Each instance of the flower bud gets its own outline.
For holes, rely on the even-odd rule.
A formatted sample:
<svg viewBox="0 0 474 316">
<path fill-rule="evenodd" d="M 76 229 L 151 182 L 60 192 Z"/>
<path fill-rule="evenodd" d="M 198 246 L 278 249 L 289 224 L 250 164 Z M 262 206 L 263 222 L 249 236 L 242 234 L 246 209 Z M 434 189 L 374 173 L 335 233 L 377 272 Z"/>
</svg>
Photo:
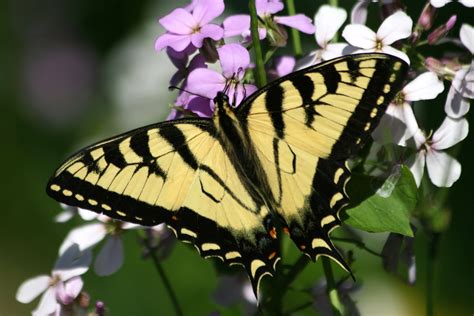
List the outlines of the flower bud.
<svg viewBox="0 0 474 316">
<path fill-rule="evenodd" d="M 97 301 L 95 305 L 95 311 L 96 315 L 101 316 L 105 315 L 106 308 L 105 307 L 105 303 L 101 301 Z"/>
<path fill-rule="evenodd" d="M 426 4 L 418 20 L 417 25 L 418 26 L 420 26 L 424 31 L 429 30 L 432 26 L 436 10 L 437 9 L 429 4 Z"/>
<path fill-rule="evenodd" d="M 448 32 L 452 29 L 455 24 L 457 19 L 457 15 L 454 15 L 450 17 L 446 23 L 442 25 L 437 28 L 431 33 L 427 36 L 428 43 L 432 45 L 436 43 L 441 39 L 445 37 Z"/>
</svg>

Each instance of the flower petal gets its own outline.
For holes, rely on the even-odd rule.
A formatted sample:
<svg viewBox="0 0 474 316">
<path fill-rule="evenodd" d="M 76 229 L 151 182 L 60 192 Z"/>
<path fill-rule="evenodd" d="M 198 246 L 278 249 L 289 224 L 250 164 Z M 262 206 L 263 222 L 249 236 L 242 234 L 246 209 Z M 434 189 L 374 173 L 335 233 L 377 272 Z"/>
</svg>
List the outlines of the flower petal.
<svg viewBox="0 0 474 316">
<path fill-rule="evenodd" d="M 80 217 L 84 220 L 86 221 L 90 221 L 97 218 L 99 215 L 98 213 L 88 210 L 80 208 L 78 208 L 78 212 Z"/>
<path fill-rule="evenodd" d="M 22 303 L 26 304 L 32 301 L 49 287 L 50 276 L 45 275 L 41 275 L 33 278 L 29 279 L 22 283 L 17 291 L 16 296 L 16 300 Z"/>
<path fill-rule="evenodd" d="M 58 307 L 58 302 L 57 304 L 55 293 L 55 289 L 51 287 L 46 290 L 46 291 L 43 295 L 37 308 L 33 311 L 32 310 L 32 315 L 36 316 L 40 316 L 49 315 L 56 311 Z"/>
<path fill-rule="evenodd" d="M 312 34 L 315 32 L 315 28 L 310 18 L 303 14 L 295 14 L 297 15 L 289 16 L 276 16 L 274 17 L 274 21 L 279 24 L 285 25 L 296 29 L 304 33 L 308 34 Z"/>
<path fill-rule="evenodd" d="M 76 212 L 75 208 L 71 207 L 69 208 L 64 208 L 64 210 L 62 212 L 55 216 L 54 221 L 59 223 L 63 223 L 68 221 L 73 218 L 76 213 Z"/>
<path fill-rule="evenodd" d="M 73 277 L 81 275 L 88 271 L 90 265 L 92 260 L 92 254 L 90 250 L 79 251 L 78 245 L 74 245 L 67 249 L 57 260 L 54 267 L 53 271 L 53 275 L 59 275 L 62 281 L 66 281 Z"/>
<path fill-rule="evenodd" d="M 167 33 L 165 33 L 158 38 L 155 43 L 155 50 L 159 51 L 160 50 L 166 47 L 170 47 L 174 49 L 176 51 L 182 51 L 188 47 L 191 42 L 191 36 L 187 35 L 178 35 Z"/>
<path fill-rule="evenodd" d="M 464 45 L 471 53 L 472 54 L 474 54 L 474 27 L 468 24 L 462 24 L 460 31 L 460 37 L 461 41 Z"/>
<path fill-rule="evenodd" d="M 245 32 L 250 30 L 250 16 L 248 15 L 234 15 L 227 17 L 223 22 L 224 33 L 223 37 L 225 38 L 235 36 L 239 36 L 243 34 Z"/>
<path fill-rule="evenodd" d="M 466 98 L 474 99 L 474 60 L 469 68 L 463 68 L 457 71 L 452 82 L 452 84 L 461 95 Z"/>
<path fill-rule="evenodd" d="M 461 174 L 461 166 L 459 162 L 455 159 L 444 152 L 435 150 L 429 150 L 426 156 L 426 163 L 429 176 L 433 184 L 439 187 L 451 187 L 453 183 L 457 181 Z"/>
<path fill-rule="evenodd" d="M 106 236 L 106 231 L 103 223 L 93 223 L 91 224 L 86 224 L 78 227 L 70 231 L 61 245 L 59 250 L 60 254 L 64 253 L 71 245 L 76 244 L 79 246 L 79 250 L 83 250 L 91 247 L 98 243 Z"/>
<path fill-rule="evenodd" d="M 169 32 L 179 35 L 187 35 L 192 33 L 194 28 L 197 27 L 197 22 L 193 16 L 186 10 L 181 8 L 177 8 L 167 15 L 159 19 L 159 23 Z"/>
<path fill-rule="evenodd" d="M 409 64 L 410 64 L 410 61 L 407 55 L 403 52 L 390 46 L 383 46 L 381 51 L 387 54 L 395 56 L 403 60 Z"/>
<path fill-rule="evenodd" d="M 213 24 L 208 24 L 204 26 L 200 30 L 199 34 L 200 34 L 205 38 L 210 38 L 216 41 L 222 39 L 224 32 L 224 30 L 220 26 Z M 202 44 L 201 42 L 201 46 L 196 46 L 201 48 Z"/>
<path fill-rule="evenodd" d="M 446 117 L 441 125 L 438 129 L 433 135 L 432 140 L 432 148 L 439 150 L 450 148 L 464 139 L 465 139 L 468 134 L 469 130 L 469 126 L 468 122 L 465 118 L 459 119 L 455 119 L 448 117 Z"/>
<path fill-rule="evenodd" d="M 292 56 L 287 56 L 282 56 L 276 59 L 276 72 L 279 78 L 280 77 L 281 77 L 293 72 L 296 62 L 295 58 Z"/>
<path fill-rule="evenodd" d="M 474 7 L 474 1 L 470 0 L 458 0 L 459 2 L 460 3 L 467 7 L 471 8 Z"/>
<path fill-rule="evenodd" d="M 243 100 L 257 90 L 256 86 L 249 84 L 238 84 L 236 85 L 231 85 L 227 94 L 229 97 L 230 102 L 232 105 L 239 106 Z"/>
<path fill-rule="evenodd" d="M 282 10 L 283 10 L 284 7 L 283 2 L 282 4 L 280 0 L 257 0 L 255 1 L 256 5 L 256 10 L 258 15 L 260 16 L 264 16 L 274 14 Z"/>
<path fill-rule="evenodd" d="M 342 56 L 344 55 L 351 54 L 356 50 L 356 48 L 345 43 L 331 43 L 326 46 L 326 48 L 322 52 L 321 56 L 323 60 L 327 60 Z"/>
<path fill-rule="evenodd" d="M 365 49 L 374 49 L 376 45 L 376 34 L 370 29 L 364 25 L 354 24 L 350 24 L 345 27 L 343 31 L 342 35 L 347 42 L 353 46 L 358 47 Z"/>
<path fill-rule="evenodd" d="M 406 101 L 410 101 L 427 100 L 436 98 L 444 89 L 443 83 L 434 72 L 426 72 L 418 76 L 404 87 L 402 91 L 403 91 Z"/>
<path fill-rule="evenodd" d="M 407 165 L 412 173 L 414 177 L 414 178 L 418 188 L 419 187 L 421 183 L 421 181 L 423 177 L 426 158 L 426 152 L 423 148 L 422 150 L 417 153 L 417 154 L 413 156 L 407 161 Z"/>
<path fill-rule="evenodd" d="M 411 35 L 413 23 L 412 19 L 403 11 L 398 11 L 391 15 L 384 20 L 380 26 L 377 32 L 377 38 L 382 41 L 384 45 L 389 45 L 398 40 L 409 37 Z"/>
<path fill-rule="evenodd" d="M 123 263 L 123 244 L 121 238 L 116 236 L 110 236 L 98 254 L 94 264 L 94 271 L 100 276 L 105 276 L 110 275 L 117 271 L 121 267 Z"/>
<path fill-rule="evenodd" d="M 433 7 L 438 8 L 442 7 L 448 3 L 449 3 L 453 0 L 430 0 L 430 3 Z"/>
<path fill-rule="evenodd" d="M 191 72 L 188 77 L 186 89 L 195 94 L 201 95 L 206 97 L 212 100 L 217 94 L 217 92 L 221 91 L 224 89 L 226 81 L 225 77 L 221 74 L 209 69 L 200 68 Z"/>
<path fill-rule="evenodd" d="M 351 24 L 365 24 L 367 19 L 367 17 L 368 7 L 371 2 L 370 0 L 360 0 L 356 2 L 351 11 Z"/>
<path fill-rule="evenodd" d="M 453 118 L 459 118 L 465 115 L 469 111 L 470 107 L 470 103 L 468 99 L 463 97 L 453 86 L 451 86 L 446 100 L 445 107 L 445 111 L 447 115 Z"/>
<path fill-rule="evenodd" d="M 63 283 L 63 293 L 61 293 L 62 298 L 61 303 L 65 304 L 66 305 L 72 303 L 73 300 L 78 297 L 83 287 L 83 281 L 81 277 L 77 276 L 72 278 L 66 282 Z"/>
<path fill-rule="evenodd" d="M 217 17 L 221 15 L 224 11 L 225 6 L 223 0 L 200 0 L 194 8 L 192 14 L 194 18 L 199 24 L 201 27 L 207 24 Z"/>
<path fill-rule="evenodd" d="M 372 134 L 373 138 L 378 142 L 382 144 L 393 143 L 403 146 L 407 146 L 407 140 L 411 138 L 416 131 L 418 126 L 411 106 L 407 103 L 403 103 L 402 105 L 398 105 L 390 104 L 387 108 L 385 115 L 383 116 L 379 125 Z"/>
<path fill-rule="evenodd" d="M 213 113 L 213 108 L 212 110 L 211 105 L 212 101 L 210 99 L 202 97 L 196 96 L 192 98 L 191 98 L 185 108 L 190 111 L 191 111 L 195 114 L 196 114 L 200 117 L 212 117 Z"/>
<path fill-rule="evenodd" d="M 249 67 L 250 61 L 250 56 L 248 51 L 242 45 L 235 43 L 230 43 L 232 44 L 227 44 L 217 49 L 221 66 L 222 68 L 224 77 L 230 78 L 236 75 L 240 78 L 242 77 L 245 71 Z"/>
<path fill-rule="evenodd" d="M 339 29 L 347 18 L 347 12 L 343 9 L 327 5 L 322 5 L 319 9 L 314 18 L 316 31 L 315 30 L 316 41 L 320 47 L 326 47 L 328 43 L 332 40 L 334 36 Z"/>
</svg>

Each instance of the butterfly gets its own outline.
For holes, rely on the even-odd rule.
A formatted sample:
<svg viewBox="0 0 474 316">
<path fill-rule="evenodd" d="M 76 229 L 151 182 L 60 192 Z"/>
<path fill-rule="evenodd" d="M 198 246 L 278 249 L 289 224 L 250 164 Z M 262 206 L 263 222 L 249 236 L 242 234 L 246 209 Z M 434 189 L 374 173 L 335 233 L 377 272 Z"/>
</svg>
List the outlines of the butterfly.
<svg viewBox="0 0 474 316">
<path fill-rule="evenodd" d="M 136 129 L 86 147 L 70 157 L 57 170 L 47 184 L 47 194 L 59 202 L 105 214 L 112 218 L 147 226 L 165 223 L 181 241 L 192 243 L 202 257 L 218 257 L 229 265 L 244 265 L 256 294 L 263 275 L 273 275 L 280 257 L 277 231 L 287 233 L 299 249 L 313 260 L 322 255 L 330 257 L 349 272 L 349 267 L 330 240 L 329 233 L 341 224 L 339 213 L 348 202 L 345 186 L 351 176 L 346 161 L 357 154 L 378 124 L 389 103 L 400 89 L 408 70 L 408 64 L 393 56 L 376 53 L 366 53 L 340 57 L 287 75 L 258 90 L 236 107 L 231 106 L 227 96 L 220 91 L 214 99 L 215 111 L 211 118 L 192 117 L 162 122 Z"/>
</svg>

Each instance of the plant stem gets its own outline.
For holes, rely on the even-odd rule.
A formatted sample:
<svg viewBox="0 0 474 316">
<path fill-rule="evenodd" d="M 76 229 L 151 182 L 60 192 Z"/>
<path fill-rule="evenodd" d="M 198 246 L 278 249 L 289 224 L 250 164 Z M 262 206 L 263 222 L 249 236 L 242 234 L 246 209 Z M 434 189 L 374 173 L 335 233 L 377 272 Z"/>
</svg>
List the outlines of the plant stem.
<svg viewBox="0 0 474 316">
<path fill-rule="evenodd" d="M 369 253 L 378 257 L 382 257 L 383 256 L 379 253 L 369 248 L 361 241 L 356 240 L 348 238 L 332 237 L 330 238 L 335 241 L 344 242 L 353 244 L 358 247 L 358 248 L 366 251 Z"/>
<path fill-rule="evenodd" d="M 434 266 L 437 256 L 439 237 L 440 235 L 434 232 L 429 239 L 428 244 L 428 253 L 426 271 L 426 279 L 427 277 L 426 284 L 427 290 L 426 297 L 426 316 L 434 316 L 434 275 L 435 277 L 434 270 Z"/>
<path fill-rule="evenodd" d="M 177 297 L 167 276 L 162 266 L 161 265 L 157 255 L 151 243 L 151 235 L 147 231 L 145 239 L 145 245 L 147 249 L 149 254 L 153 261 L 157 271 L 159 275 L 172 302 L 175 312 L 176 316 L 182 316 L 183 314 L 182 310 L 178 301 Z"/>
<path fill-rule="evenodd" d="M 339 0 L 330 0 L 328 1 L 330 6 L 334 7 L 338 7 L 339 6 L 338 1 Z M 338 42 L 339 32 L 336 32 L 332 40 L 330 41 L 333 42 Z"/>
<path fill-rule="evenodd" d="M 343 315 L 343 308 L 339 298 L 330 261 L 330 259 L 322 256 L 322 261 L 324 272 L 326 277 L 327 285 L 327 291 L 333 312 L 334 316 L 339 316 Z"/>
<path fill-rule="evenodd" d="M 254 51 L 256 67 L 255 70 L 255 77 L 257 86 L 260 87 L 264 86 L 266 83 L 266 76 L 265 72 L 264 65 L 262 50 L 260 43 L 259 35 L 258 30 L 258 18 L 256 10 L 255 0 L 249 0 L 249 8 L 251 20 L 251 29 L 252 43 Z"/>
<path fill-rule="evenodd" d="M 299 58 L 302 54 L 302 48 L 300 35 L 298 30 L 294 28 L 291 28 L 291 35 L 293 46 L 295 57 Z M 289 16 L 292 16 L 296 14 L 295 6 L 294 4 L 294 0 L 287 0 L 286 2 Z"/>
</svg>

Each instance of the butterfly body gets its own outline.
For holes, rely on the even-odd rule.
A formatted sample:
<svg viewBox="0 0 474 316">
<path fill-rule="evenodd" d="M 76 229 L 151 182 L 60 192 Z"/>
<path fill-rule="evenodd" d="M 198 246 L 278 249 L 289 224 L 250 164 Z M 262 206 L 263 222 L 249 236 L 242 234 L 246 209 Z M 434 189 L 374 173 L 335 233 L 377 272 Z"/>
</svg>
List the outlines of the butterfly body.
<svg viewBox="0 0 474 316">
<path fill-rule="evenodd" d="M 56 171 L 47 186 L 47 193 L 58 201 L 108 215 L 114 218 L 146 225 L 167 224 L 180 240 L 192 243 L 203 257 L 217 257 L 230 265 L 239 264 L 245 266 L 256 293 L 262 276 L 274 274 L 276 264 L 280 259 L 275 226 L 282 226 L 300 250 L 314 260 L 320 255 L 329 256 L 346 269 L 349 269 L 329 238 L 329 232 L 340 225 L 339 212 L 349 201 L 344 188 L 351 175 L 345 161 L 360 150 L 401 86 L 408 68 L 403 61 L 385 54 L 362 54 L 343 57 L 290 74 L 257 91 L 236 108 L 232 107 L 223 93 L 219 93 L 215 99 L 215 111 L 211 118 L 189 118 L 159 123 L 134 130 L 87 147 L 71 157 Z"/>
</svg>

